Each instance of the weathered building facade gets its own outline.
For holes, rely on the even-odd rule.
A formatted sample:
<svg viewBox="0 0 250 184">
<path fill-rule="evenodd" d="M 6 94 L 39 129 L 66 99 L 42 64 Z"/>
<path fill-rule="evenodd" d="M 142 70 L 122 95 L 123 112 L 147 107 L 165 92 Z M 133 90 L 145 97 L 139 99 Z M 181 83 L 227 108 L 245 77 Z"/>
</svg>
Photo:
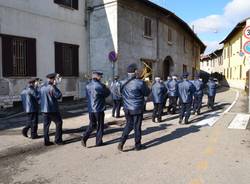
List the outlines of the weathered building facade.
<svg viewBox="0 0 250 184">
<path fill-rule="evenodd" d="M 61 73 L 63 77 L 63 81 L 60 85 L 64 97 L 70 97 L 77 98 L 80 96 L 79 83 L 79 76 L 88 72 L 87 63 L 87 30 L 85 26 L 85 1 L 81 0 L 9 0 L 1 0 L 0 3 L 0 107 L 6 107 L 11 106 L 13 102 L 18 101 L 20 92 L 24 87 L 30 77 L 39 77 L 45 80 L 46 74 L 53 72 Z"/>
<path fill-rule="evenodd" d="M 223 50 L 223 61 L 224 75 L 230 87 L 241 88 L 239 89 L 244 89 L 249 85 L 247 81 L 248 81 L 249 72 L 250 66 L 250 57 L 249 53 L 245 53 L 243 48 L 248 39 L 243 35 L 243 31 L 245 27 L 250 26 L 250 18 L 248 18 L 238 23 L 235 27 L 227 36 L 221 43 L 225 44 L 224 45 Z"/>
<path fill-rule="evenodd" d="M 218 74 L 224 75 L 223 59 L 222 52 L 223 54 L 223 49 L 219 49 L 215 51 L 214 52 L 202 57 L 201 60 L 200 66 L 200 70 L 204 71 L 210 74 L 215 73 L 220 73 Z"/>
<path fill-rule="evenodd" d="M 146 0 L 88 0 L 90 23 L 90 57 L 91 69 L 100 69 L 104 71 L 106 80 L 112 79 L 112 74 L 117 74 L 123 77 L 126 75 L 126 66 L 131 63 L 136 63 L 142 68 L 146 69 L 148 73 L 153 72 L 147 77 L 161 76 L 164 80 L 169 75 L 176 74 L 180 75 L 184 71 L 188 71 L 191 75 L 200 69 L 200 54 L 204 52 L 205 46 L 186 23 L 173 13 Z M 113 51 L 118 52 L 118 59 L 113 68 L 108 58 L 108 52 Z"/>
</svg>

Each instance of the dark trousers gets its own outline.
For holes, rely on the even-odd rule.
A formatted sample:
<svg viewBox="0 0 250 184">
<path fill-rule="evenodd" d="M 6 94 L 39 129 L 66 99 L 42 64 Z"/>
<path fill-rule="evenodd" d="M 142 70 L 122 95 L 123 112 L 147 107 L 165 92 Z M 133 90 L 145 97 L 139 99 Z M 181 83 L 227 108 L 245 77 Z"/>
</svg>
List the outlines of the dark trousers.
<svg viewBox="0 0 250 184">
<path fill-rule="evenodd" d="M 163 108 L 166 107 L 166 103 L 167 103 L 168 96 L 167 95 L 164 99 L 163 106 Z"/>
<path fill-rule="evenodd" d="M 46 143 L 50 142 L 49 133 L 49 128 L 52 120 L 55 123 L 56 127 L 55 139 L 55 143 L 61 143 L 62 141 L 62 124 L 63 124 L 61 116 L 59 112 L 55 112 L 51 113 L 43 113 L 44 125 L 44 142 Z"/>
<path fill-rule="evenodd" d="M 208 108 L 214 108 L 214 106 L 215 96 L 208 96 Z"/>
<path fill-rule="evenodd" d="M 176 112 L 177 102 L 177 97 L 173 96 L 171 96 L 170 95 L 169 100 L 168 112 L 172 112 L 174 114 Z"/>
<path fill-rule="evenodd" d="M 193 107 L 193 111 L 196 112 L 200 113 L 200 110 L 202 106 L 202 100 L 203 96 L 201 95 L 196 95 L 194 96 Z"/>
<path fill-rule="evenodd" d="M 188 120 L 191 114 L 191 103 L 181 103 L 180 117 L 181 121 L 185 116 L 185 122 L 188 122 Z"/>
<path fill-rule="evenodd" d="M 120 111 L 122 103 L 122 101 L 120 100 L 113 100 L 113 104 L 112 115 L 114 117 L 120 117 Z"/>
<path fill-rule="evenodd" d="M 105 115 L 104 112 L 96 112 L 94 113 L 89 113 L 89 117 L 90 121 L 89 125 L 86 131 L 86 132 L 83 133 L 82 138 L 85 141 L 87 141 L 93 131 L 94 127 L 94 125 L 97 125 L 96 140 L 96 145 L 101 145 L 103 143 L 102 138 L 103 138 L 104 126 L 104 119 Z"/>
<path fill-rule="evenodd" d="M 37 136 L 38 122 L 38 112 L 34 112 L 32 113 L 27 113 L 27 121 L 26 125 L 23 129 L 23 131 L 26 135 L 28 131 L 30 128 L 31 130 L 31 138 L 35 138 Z"/>
<path fill-rule="evenodd" d="M 130 110 L 125 110 L 126 125 L 123 131 L 123 133 L 121 139 L 121 143 L 124 144 L 125 144 L 126 140 L 127 140 L 130 133 L 134 128 L 135 147 L 139 147 L 141 146 L 141 128 L 143 116 L 142 112 L 141 114 L 130 114 L 132 113 L 128 111 Z"/>
<path fill-rule="evenodd" d="M 154 103 L 154 108 L 152 117 L 154 121 L 155 117 L 156 118 L 159 120 L 161 120 L 162 115 L 163 111 L 163 105 L 164 107 L 163 103 Z"/>
</svg>

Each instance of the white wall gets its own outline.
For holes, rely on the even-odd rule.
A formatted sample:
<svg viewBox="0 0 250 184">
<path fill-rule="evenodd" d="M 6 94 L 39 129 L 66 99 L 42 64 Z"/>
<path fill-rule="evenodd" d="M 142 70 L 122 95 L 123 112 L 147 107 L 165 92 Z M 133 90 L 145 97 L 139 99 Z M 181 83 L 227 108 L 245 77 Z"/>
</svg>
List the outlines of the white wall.
<svg viewBox="0 0 250 184">
<path fill-rule="evenodd" d="M 36 39 L 37 61 L 37 76 L 44 79 L 47 74 L 55 71 L 54 41 L 79 45 L 79 69 L 80 73 L 87 73 L 87 31 L 84 24 L 85 18 L 85 0 L 79 0 L 79 10 L 74 10 L 66 8 L 54 3 L 52 0 L 0 0 L 0 34 L 5 34 L 28 37 Z M 64 84 L 61 85 L 64 95 L 73 95 L 76 97 L 78 94 L 78 87 L 77 78 L 64 79 Z M 9 95 L 18 96 L 24 82 L 17 86 L 12 82 L 16 78 L 7 79 L 11 83 L 10 85 L 13 89 Z M 72 87 L 72 85 L 68 86 L 66 85 L 70 82 L 75 82 L 76 86 Z M 0 65 L 2 62 L 2 57 L 0 57 Z M 0 73 L 0 78 L 2 78 L 2 74 Z M 20 83 L 21 78 L 18 79 Z"/>
</svg>

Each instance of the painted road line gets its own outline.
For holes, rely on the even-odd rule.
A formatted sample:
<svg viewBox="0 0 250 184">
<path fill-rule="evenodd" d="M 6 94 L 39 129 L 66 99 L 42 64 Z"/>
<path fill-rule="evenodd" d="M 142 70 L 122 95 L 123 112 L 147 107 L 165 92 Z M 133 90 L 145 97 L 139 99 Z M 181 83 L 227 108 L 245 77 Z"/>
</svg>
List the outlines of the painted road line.
<svg viewBox="0 0 250 184">
<path fill-rule="evenodd" d="M 228 113 L 236 103 L 238 101 L 240 94 L 238 90 L 234 90 L 236 91 L 236 95 L 235 99 L 231 105 L 225 110 L 223 114 Z"/>
<path fill-rule="evenodd" d="M 213 113 L 209 113 L 206 118 L 206 119 L 200 121 L 195 124 L 195 126 L 208 126 L 206 125 L 210 126 L 213 126 L 217 121 L 220 117 L 220 113 L 218 112 L 211 112 Z"/>
<path fill-rule="evenodd" d="M 237 114 L 233 120 L 230 124 L 228 128 L 231 129 L 246 129 L 250 118 L 250 115 L 248 114 Z"/>
<path fill-rule="evenodd" d="M 73 114 L 79 113 L 82 113 L 86 111 L 87 110 L 81 109 L 76 109 L 78 110 L 74 110 L 66 111 Z"/>
</svg>

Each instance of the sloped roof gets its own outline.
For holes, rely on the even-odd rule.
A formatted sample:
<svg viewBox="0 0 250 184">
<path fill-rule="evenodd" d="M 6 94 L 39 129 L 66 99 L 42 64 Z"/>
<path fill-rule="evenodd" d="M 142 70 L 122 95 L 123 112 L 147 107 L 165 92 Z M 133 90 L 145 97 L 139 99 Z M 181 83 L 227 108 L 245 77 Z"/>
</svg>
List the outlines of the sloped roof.
<svg viewBox="0 0 250 184">
<path fill-rule="evenodd" d="M 224 40 L 220 42 L 220 44 L 224 43 L 230 40 L 234 35 L 238 33 L 238 31 L 239 31 L 246 26 L 246 22 L 249 18 L 250 20 L 250 17 L 247 18 L 238 23 L 233 29 L 227 36 Z"/>
<path fill-rule="evenodd" d="M 137 0 L 142 3 L 143 3 L 149 7 L 159 10 L 160 12 L 169 16 L 170 16 L 177 22 L 190 34 L 191 34 L 191 36 L 195 38 L 198 43 L 200 44 L 201 48 L 201 53 L 205 52 L 206 46 L 194 32 L 187 23 L 172 12 L 152 2 L 148 0 Z"/>
<path fill-rule="evenodd" d="M 205 61 L 216 58 L 219 56 L 221 56 L 223 52 L 223 48 L 219 49 L 218 49 L 211 53 L 206 55 L 201 58 L 201 61 Z"/>
</svg>

